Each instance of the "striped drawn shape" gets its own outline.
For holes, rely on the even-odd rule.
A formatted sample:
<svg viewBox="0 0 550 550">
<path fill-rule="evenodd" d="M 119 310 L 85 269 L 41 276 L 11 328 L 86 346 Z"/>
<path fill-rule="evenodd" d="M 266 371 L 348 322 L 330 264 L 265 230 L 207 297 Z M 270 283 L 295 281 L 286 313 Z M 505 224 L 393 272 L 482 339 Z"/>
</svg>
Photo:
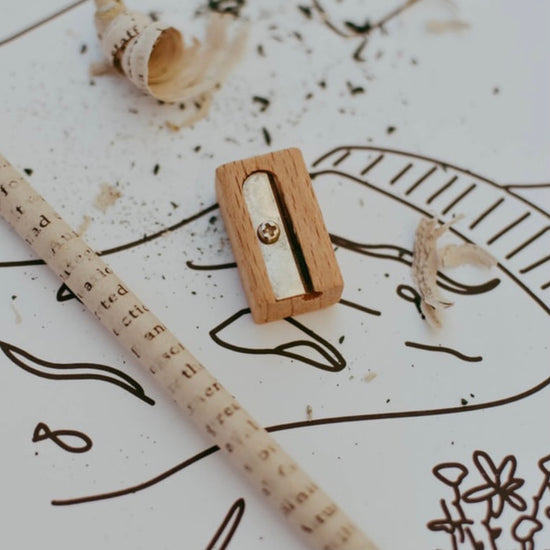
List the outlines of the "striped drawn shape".
<svg viewBox="0 0 550 550">
<path fill-rule="evenodd" d="M 465 218 L 453 225 L 451 231 L 468 242 L 479 244 L 498 259 L 500 268 L 538 303 L 546 312 L 550 313 L 550 213 L 521 195 L 521 185 L 509 186 L 501 185 L 485 177 L 453 165 L 426 156 L 373 146 L 346 146 L 327 152 L 312 164 L 312 177 L 330 173 L 349 178 L 413 208 L 421 215 L 438 218 L 443 224 L 459 214 Z M 333 166 L 345 154 L 345 164 Z M 526 187 L 550 187 L 545 183 Z"/>
</svg>

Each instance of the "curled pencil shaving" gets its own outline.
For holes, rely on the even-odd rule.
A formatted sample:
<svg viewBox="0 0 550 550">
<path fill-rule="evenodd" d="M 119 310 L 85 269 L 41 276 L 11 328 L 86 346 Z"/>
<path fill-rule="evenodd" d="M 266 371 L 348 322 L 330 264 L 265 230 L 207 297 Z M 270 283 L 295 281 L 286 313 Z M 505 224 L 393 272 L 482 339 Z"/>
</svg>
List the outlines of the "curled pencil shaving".
<svg viewBox="0 0 550 550">
<path fill-rule="evenodd" d="M 95 23 L 102 50 L 109 63 L 140 89 L 159 100 L 166 102 L 180 102 L 188 100 L 208 101 L 209 97 L 221 86 L 244 52 L 247 32 L 244 24 L 229 38 L 229 24 L 236 19 L 230 15 L 213 12 L 209 18 L 203 43 L 194 37 L 191 44 L 185 44 L 182 35 L 178 30 L 163 23 L 155 21 L 148 15 L 127 10 L 122 0 L 96 0 Z"/>
<path fill-rule="evenodd" d="M 416 233 L 412 266 L 412 273 L 421 297 L 421 309 L 428 322 L 431 326 L 438 327 L 442 326 L 441 315 L 441 310 L 450 307 L 453 303 L 445 299 L 441 294 L 437 285 L 437 272 L 440 267 L 454 267 L 466 264 L 480 265 L 486 267 L 496 266 L 496 260 L 493 256 L 477 245 L 470 243 L 455 245 L 448 245 L 438 250 L 437 241 L 449 228 L 453 224 L 463 217 L 460 216 L 440 226 L 436 219 L 422 218 L 417 228 Z"/>
<path fill-rule="evenodd" d="M 439 255 L 440 267 L 454 267 L 465 264 L 477 265 L 489 268 L 496 265 L 496 259 L 490 254 L 482 248 L 472 243 L 467 243 L 458 245 L 447 245 L 439 250 Z"/>
</svg>

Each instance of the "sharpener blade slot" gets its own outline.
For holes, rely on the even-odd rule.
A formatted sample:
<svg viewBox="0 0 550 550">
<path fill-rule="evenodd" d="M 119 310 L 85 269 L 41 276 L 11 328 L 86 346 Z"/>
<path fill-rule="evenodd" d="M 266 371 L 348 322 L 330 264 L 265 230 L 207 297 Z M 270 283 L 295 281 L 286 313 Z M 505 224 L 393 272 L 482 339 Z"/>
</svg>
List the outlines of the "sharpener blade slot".
<svg viewBox="0 0 550 550">
<path fill-rule="evenodd" d="M 295 296 L 308 294 L 308 285 L 311 289 L 311 281 L 296 238 L 293 231 L 292 222 L 278 193 L 275 178 L 270 172 L 258 171 L 248 176 L 243 184 L 243 195 L 254 229 L 276 227 L 278 235 L 275 240 L 258 238 L 258 242 L 275 298 L 279 300 Z"/>
</svg>

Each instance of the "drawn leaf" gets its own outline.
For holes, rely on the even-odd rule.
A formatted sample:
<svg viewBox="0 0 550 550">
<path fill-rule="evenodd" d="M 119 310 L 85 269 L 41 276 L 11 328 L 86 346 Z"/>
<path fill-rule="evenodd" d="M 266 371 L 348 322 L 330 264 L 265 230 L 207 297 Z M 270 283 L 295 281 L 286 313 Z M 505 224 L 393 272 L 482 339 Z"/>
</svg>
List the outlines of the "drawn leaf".
<svg viewBox="0 0 550 550">
<path fill-rule="evenodd" d="M 511 456 L 507 456 L 502 462 L 498 468 L 498 474 L 501 478 L 505 479 L 509 479 L 514 476 L 516 466 L 514 461 Z"/>
<path fill-rule="evenodd" d="M 92 363 L 57 363 L 44 360 L 34 356 L 24 350 L 6 342 L 0 341 L 0 348 L 13 363 L 24 370 L 39 377 L 54 380 L 98 380 L 113 384 L 129 392 L 150 405 L 154 405 L 154 401 L 145 394 L 143 387 L 127 374 L 113 367 Z"/>
<path fill-rule="evenodd" d="M 476 450 L 473 455 L 473 460 L 477 468 L 480 473 L 489 484 L 493 484 L 499 473 L 493 461 L 489 455 L 485 452 L 480 450 Z"/>
<path fill-rule="evenodd" d="M 290 358 L 326 371 L 339 372 L 346 366 L 346 361 L 340 352 L 331 344 L 306 326 L 292 318 L 286 318 L 285 321 L 297 329 L 298 338 L 272 347 L 255 347 L 251 341 L 248 345 L 236 345 L 221 337 L 220 333 L 226 328 L 250 312 L 250 308 L 244 308 L 233 315 L 215 327 L 210 332 L 211 338 L 219 345 L 228 349 L 242 353 L 264 355 L 273 354 Z"/>
<path fill-rule="evenodd" d="M 475 487 L 467 491 L 463 495 L 463 501 L 470 503 L 474 503 L 481 502 L 486 500 L 490 500 L 496 493 L 495 489 L 492 485 L 484 484 L 485 485 Z"/>
<path fill-rule="evenodd" d="M 511 506 L 517 510 L 522 511 L 526 510 L 527 505 L 524 499 L 519 495 L 511 491 L 507 496 L 506 500 Z M 523 479 L 522 481 L 519 486 L 523 485 Z"/>
</svg>

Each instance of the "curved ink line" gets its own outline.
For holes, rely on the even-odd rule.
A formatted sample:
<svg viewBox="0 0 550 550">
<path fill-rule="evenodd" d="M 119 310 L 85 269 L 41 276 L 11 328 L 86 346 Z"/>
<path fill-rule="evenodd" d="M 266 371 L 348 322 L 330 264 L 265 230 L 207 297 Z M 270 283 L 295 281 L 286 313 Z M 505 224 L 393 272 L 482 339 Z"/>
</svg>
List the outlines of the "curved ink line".
<svg viewBox="0 0 550 550">
<path fill-rule="evenodd" d="M 344 358 L 335 347 L 316 333 L 294 319 L 290 317 L 283 319 L 294 326 L 312 338 L 314 342 L 306 340 L 297 340 L 282 344 L 273 348 L 249 348 L 232 344 L 221 339 L 218 335 L 219 332 L 244 315 L 250 313 L 250 308 L 243 308 L 215 327 L 208 333 L 215 343 L 227 349 L 242 353 L 256 355 L 264 355 L 271 354 L 284 356 L 310 365 L 325 371 L 338 372 L 345 368 L 346 362 Z M 325 364 L 305 356 L 287 351 L 287 350 L 302 345 L 314 350 L 322 356 L 329 364 Z"/>
<path fill-rule="evenodd" d="M 363 37 L 365 41 L 369 35 L 375 30 L 379 30 L 385 33 L 385 25 L 391 20 L 409 8 L 420 0 L 410 0 L 406 1 L 389 12 L 376 22 L 371 24 L 368 20 L 362 26 L 346 20 L 343 25 L 351 32 L 347 35 L 346 32 L 339 29 L 330 19 L 326 11 L 318 0 L 313 0 L 313 6 L 319 14 L 324 25 L 340 37 L 345 38 L 352 38 Z"/>
<path fill-rule="evenodd" d="M 116 385 L 132 394 L 150 405 L 154 405 L 155 401 L 146 395 L 142 386 L 127 374 L 113 367 L 91 363 L 56 363 L 37 358 L 26 351 L 16 346 L 0 340 L 0 348 L 8 358 L 16 365 L 26 371 L 39 377 L 55 380 L 101 380 Z M 111 376 L 89 373 L 67 374 L 51 373 L 40 370 L 36 367 L 42 367 L 60 371 L 69 370 L 86 369 L 109 373 Z M 17 357 L 19 355 L 33 363 L 36 366 L 31 366 Z"/>
<path fill-rule="evenodd" d="M 56 300 L 59 302 L 63 302 L 75 299 L 80 302 L 81 301 L 72 291 L 66 284 L 67 283 L 62 283 L 57 291 L 56 296 Z"/>
<path fill-rule="evenodd" d="M 55 499 L 50 502 L 55 506 L 65 506 L 115 498 L 138 492 L 150 487 L 170 477 L 180 471 L 219 450 L 219 446 L 215 445 L 208 448 L 154 477 L 147 481 L 128 488 L 118 490 L 112 492 L 70 499 Z"/>
<path fill-rule="evenodd" d="M 78 0 L 62 9 L 31 25 L 0 41 L 0 47 L 30 32 L 49 22 L 88 1 L 86 0 Z"/>
<path fill-rule="evenodd" d="M 186 264 L 190 269 L 200 271 L 220 270 L 225 269 L 238 267 L 235 262 L 222 264 L 202 265 L 197 265 L 192 262 L 194 261 L 187 261 Z M 80 303 L 81 301 L 64 282 L 58 289 L 56 296 L 56 301 L 61 302 L 68 301 L 72 299 L 77 299 Z"/>
<path fill-rule="evenodd" d="M 38 265 L 44 265 L 45 261 L 41 259 L 33 259 L 31 260 L 24 260 L 6 261 L 0 262 L 0 268 L 15 267 L 29 266 Z"/>
<path fill-rule="evenodd" d="M 396 287 L 396 294 L 401 298 L 409 302 L 414 304 L 417 311 L 420 316 L 424 319 L 425 317 L 422 311 L 421 306 L 422 299 L 420 295 L 416 289 L 409 285 L 401 284 Z M 410 297 L 404 291 L 406 290 L 410 292 Z"/>
<path fill-rule="evenodd" d="M 171 232 L 177 230 L 218 208 L 218 204 L 216 203 L 194 214 L 187 218 L 185 218 L 174 224 L 149 235 L 145 235 L 141 238 L 119 246 L 104 250 L 98 253 L 99 256 L 107 255 L 130 249 L 161 237 L 167 232 Z"/>
<path fill-rule="evenodd" d="M 351 301 L 344 299 L 339 299 L 339 303 L 345 306 L 350 307 L 371 315 L 377 316 L 381 316 L 381 311 L 373 309 Z"/>
<path fill-rule="evenodd" d="M 550 474 L 544 465 L 550 458 L 550 454 L 539 459 L 538 464 L 539 468 L 544 475 L 542 482 L 537 492 L 533 497 L 533 505 L 531 513 L 528 515 L 523 516 L 533 521 L 537 528 L 532 532 L 537 532 L 543 528 L 543 524 L 537 519 L 540 509 L 541 502 L 544 496 L 544 494 L 550 486 Z M 517 535 L 517 530 L 523 518 L 519 516 L 512 526 L 511 531 L 515 540 L 519 542 L 519 538 Z M 548 513 L 548 506 L 545 513 L 546 517 L 550 517 Z"/>
<path fill-rule="evenodd" d="M 379 244 L 379 245 L 359 243 L 346 238 L 331 234 L 331 241 L 336 245 L 352 252 L 376 258 L 385 259 L 396 261 L 408 266 L 412 266 L 412 255 L 412 251 L 393 245 Z M 477 285 L 468 285 L 458 282 L 442 272 L 437 271 L 437 285 L 442 288 L 456 294 L 469 295 L 476 295 L 490 291 L 500 284 L 500 279 L 492 279 L 484 283 Z M 382 250 L 389 250 L 389 253 L 382 253 L 372 252 L 372 250 Z"/>
<path fill-rule="evenodd" d="M 392 194 L 368 182 L 341 171 L 328 169 L 310 174 L 312 179 L 317 176 L 328 174 L 337 175 L 349 179 L 367 187 L 424 215 L 430 217 L 428 212 L 406 201 L 400 197 Z M 550 306 L 547 305 L 530 289 L 523 282 L 500 263 L 497 263 L 498 268 L 509 277 L 525 292 L 547 313 L 550 314 Z M 502 189 L 500 186 L 475 174 L 463 170 L 461 171 L 483 180 L 497 188 Z M 448 230 L 462 238 L 465 242 L 472 243 L 472 241 L 452 227 Z M 545 216 L 550 217 L 548 214 L 532 205 L 531 203 L 524 201 L 527 204 L 538 210 Z M 436 162 L 429 158 L 416 155 L 420 159 Z M 444 165 L 458 170 L 459 169 L 449 164 Z M 386 150 L 389 152 L 400 152 L 398 151 Z"/>
<path fill-rule="evenodd" d="M 467 285 L 459 282 L 442 273 L 438 272 L 437 277 L 443 280 L 437 282 L 438 286 L 453 293 L 463 295 L 476 295 L 488 292 L 492 290 L 500 284 L 501 280 L 497 278 L 488 280 L 487 282 L 477 285 Z"/>
<path fill-rule="evenodd" d="M 235 501 L 228 511 L 224 519 L 205 550 L 213 550 L 214 546 L 219 540 L 223 532 L 231 520 L 234 519 L 227 534 L 227 535 L 219 548 L 222 550 L 226 549 L 241 521 L 245 511 L 245 500 L 241 497 Z"/>
<path fill-rule="evenodd" d="M 550 376 L 540 383 L 524 391 L 512 396 L 484 403 L 455 407 L 447 407 L 428 410 L 419 410 L 396 412 L 378 413 L 321 418 L 275 425 L 265 428 L 271 433 L 293 429 L 306 428 L 313 426 L 358 422 L 437 416 L 452 414 L 459 414 L 499 407 L 513 403 L 535 394 L 550 385 Z M 218 446 L 214 445 L 189 458 L 170 469 L 142 483 L 120 490 L 70 499 L 58 499 L 50 501 L 52 505 L 62 506 L 109 499 L 141 491 L 167 478 L 219 450 Z"/>
<path fill-rule="evenodd" d="M 348 250 L 373 257 L 398 261 L 410 266 L 412 262 L 412 251 L 395 245 L 383 244 L 373 244 L 361 243 L 330 233 L 329 235 L 332 243 L 336 246 L 344 248 Z M 372 252 L 372 250 L 385 250 L 389 252 L 385 254 Z M 404 259 L 404 255 L 410 258 L 410 260 Z"/>
<path fill-rule="evenodd" d="M 61 429 L 52 431 L 46 423 L 39 422 L 34 429 L 32 440 L 33 442 L 42 441 L 46 439 L 49 439 L 60 447 L 66 451 L 74 453 L 83 453 L 89 451 L 93 445 L 91 438 L 86 434 L 77 430 Z M 68 436 L 77 438 L 82 440 L 84 444 L 80 447 L 77 447 L 64 442 L 60 437 Z"/>
<path fill-rule="evenodd" d="M 97 256 L 105 256 L 134 248 L 163 236 L 165 233 L 177 230 L 218 208 L 218 203 L 214 204 L 198 212 L 187 218 L 185 218 L 174 224 L 149 235 L 145 235 L 141 238 L 124 244 L 97 252 Z M 40 259 L 35 259 L 31 260 L 11 261 L 0 262 L 0 268 L 7 267 L 18 267 L 34 265 L 45 265 L 44 261 Z"/>
<path fill-rule="evenodd" d="M 448 347 L 438 346 L 433 346 L 414 342 L 406 341 L 405 346 L 418 349 L 427 351 L 440 352 L 449 354 L 453 355 L 462 360 L 468 362 L 479 362 L 484 359 L 480 356 L 469 356 L 462 353 L 458 351 Z"/>
<path fill-rule="evenodd" d="M 313 162 L 312 167 L 316 166 L 335 153 L 341 150 L 353 150 L 372 151 L 384 153 L 391 153 L 421 160 L 439 165 L 444 169 L 450 168 L 468 176 L 474 177 L 479 179 L 493 187 L 507 192 L 525 204 L 535 209 L 546 217 L 550 219 L 550 213 L 544 210 L 528 200 L 510 191 L 506 185 L 501 185 L 492 180 L 473 172 L 460 167 L 459 166 L 426 156 L 414 153 L 411 153 L 396 149 L 369 146 L 343 145 L 335 148 L 321 156 Z M 422 210 L 404 201 L 399 197 L 390 194 L 390 196 L 404 203 L 421 212 Z M 312 178 L 316 175 L 327 171 L 326 170 L 316 173 L 309 173 Z M 387 194 L 382 190 L 373 186 L 372 188 Z M 361 183 L 366 183 L 361 180 L 355 180 Z M 340 174 L 347 176 L 344 172 Z"/>
<path fill-rule="evenodd" d="M 467 467 L 460 463 L 454 462 L 444 462 L 438 464 L 432 468 L 432 472 L 435 477 L 440 481 L 445 484 L 449 486 L 458 486 L 469 473 L 469 471 Z M 457 476 L 451 481 L 444 476 L 441 471 L 449 468 L 455 468 L 460 470 L 460 475 Z"/>
<path fill-rule="evenodd" d="M 509 191 L 512 189 L 524 189 L 545 188 L 549 188 L 550 190 L 550 183 L 541 183 L 537 184 L 508 184 L 502 185 L 502 189 L 503 188 Z M 514 194 L 515 196 L 515 193 L 511 193 Z"/>
<path fill-rule="evenodd" d="M 234 262 L 230 262 L 221 264 L 199 265 L 196 264 L 191 260 L 186 261 L 186 266 L 191 269 L 200 271 L 215 270 L 219 270 L 232 268 L 236 268 L 237 264 Z"/>
</svg>

